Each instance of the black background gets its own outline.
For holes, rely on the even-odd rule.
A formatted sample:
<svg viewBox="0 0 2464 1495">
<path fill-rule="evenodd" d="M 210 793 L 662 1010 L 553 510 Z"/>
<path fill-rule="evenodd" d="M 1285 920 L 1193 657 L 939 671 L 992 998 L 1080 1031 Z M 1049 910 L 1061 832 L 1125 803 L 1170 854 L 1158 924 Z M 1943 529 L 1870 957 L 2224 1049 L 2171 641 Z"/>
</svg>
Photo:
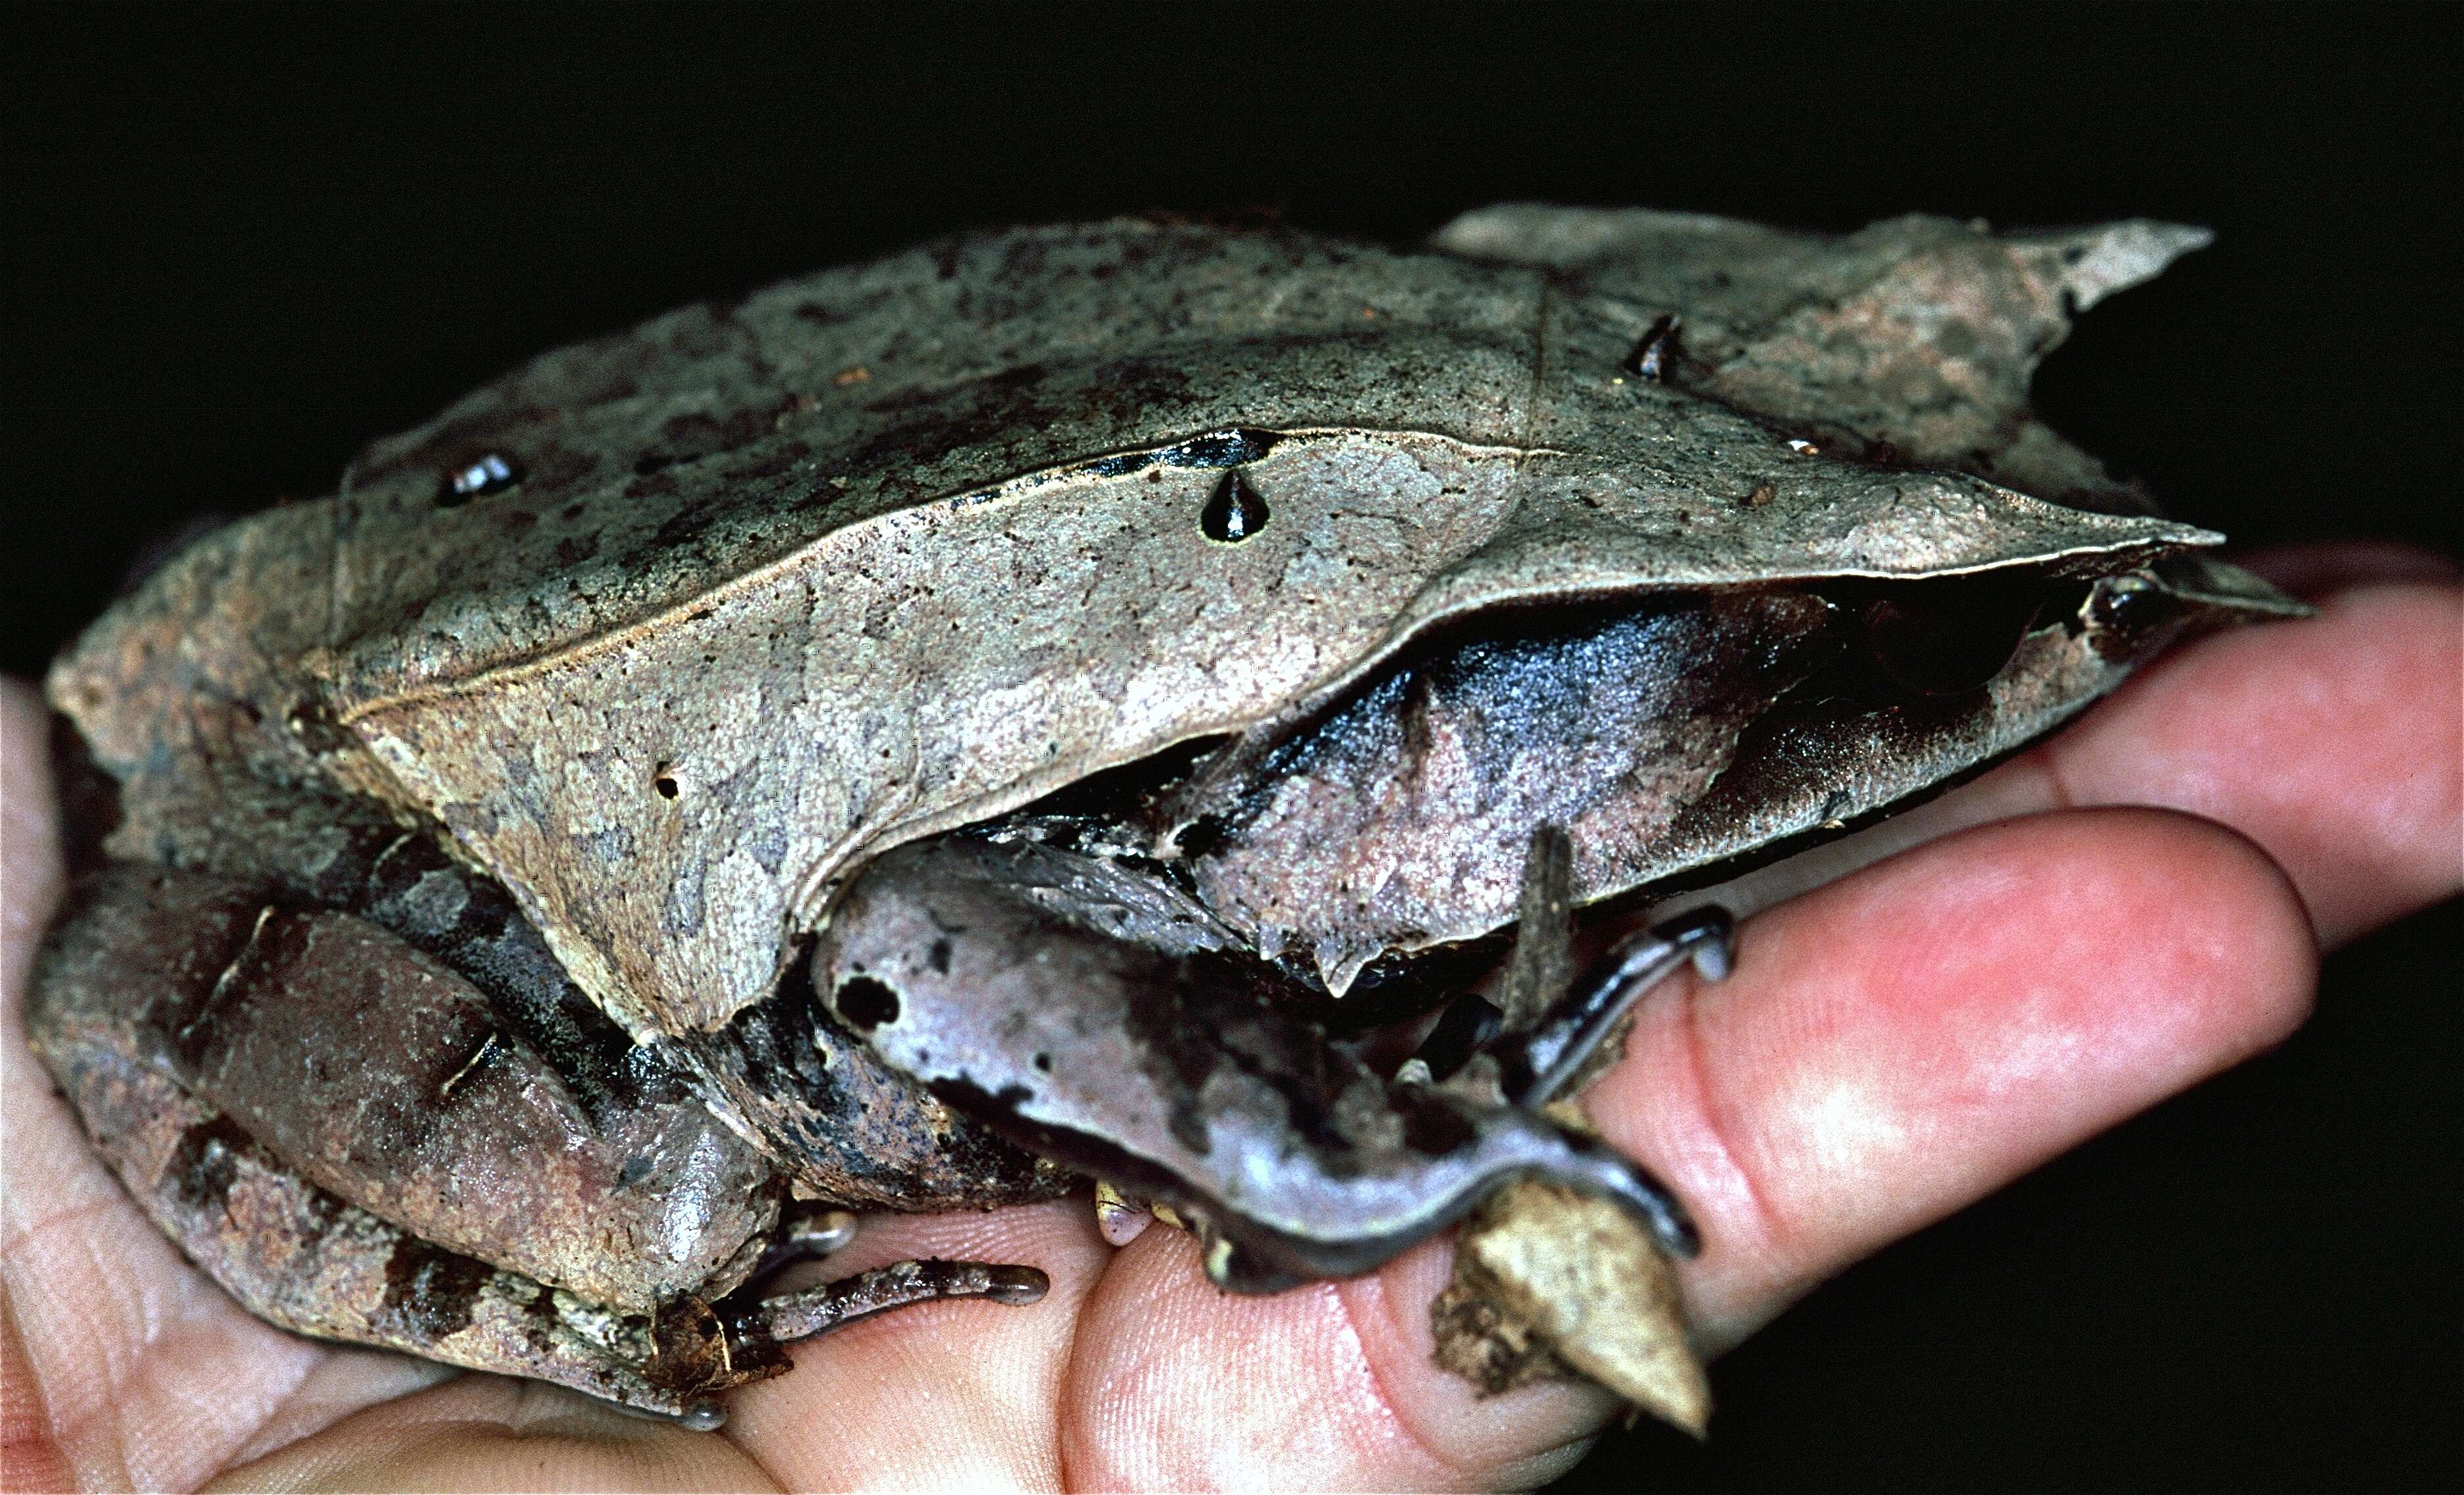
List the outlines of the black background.
<svg viewBox="0 0 2464 1495">
<path fill-rule="evenodd" d="M 2038 380 L 2048 418 L 2195 519 L 2250 542 L 2380 535 L 2458 554 L 2457 27 L 2451 9 L 1352 7 L 1205 9 L 1049 7 L 867 14 L 850 8 L 52 9 L 11 15 L 5 42 L 7 324 L 0 667 L 29 674 L 107 598 L 139 540 L 199 516 L 327 492 L 361 441 L 407 427 L 527 355 L 667 309 L 962 228 L 1148 209 L 1278 209 L 1292 223 L 1403 242 L 1492 199 L 1652 204 L 1841 231 L 1913 209 L 2024 226 L 2146 214 L 2214 226 L 2218 246 L 2092 314 Z M 1707 1448 L 1650 1428 L 1609 1440 L 1571 1483 L 1579 1487 L 2405 1487 L 2464 1479 L 2459 1435 L 2457 906 L 2450 903 L 2332 959 L 2316 1022 L 2282 1050 L 2168 1105 L 1842 1277 L 1714 1370 L 1721 1412 Z"/>
</svg>

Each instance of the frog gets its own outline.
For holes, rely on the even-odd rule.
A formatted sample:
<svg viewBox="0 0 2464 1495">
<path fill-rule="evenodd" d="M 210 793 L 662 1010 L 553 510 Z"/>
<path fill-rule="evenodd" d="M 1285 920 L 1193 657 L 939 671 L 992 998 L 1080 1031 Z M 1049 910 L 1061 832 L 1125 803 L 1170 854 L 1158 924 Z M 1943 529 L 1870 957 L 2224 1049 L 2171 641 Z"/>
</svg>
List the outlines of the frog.
<svg viewBox="0 0 2464 1495">
<path fill-rule="evenodd" d="M 1572 1191 L 1672 1258 L 1705 1247 L 1680 1198 L 1563 1109 L 1615 1054 L 1620 1023 L 1674 972 L 1724 973 L 1748 906 L 1700 890 L 1891 817 L 2057 728 L 2186 632 L 2300 611 L 2030 413 L 2028 379 L 2081 310 L 2207 242 L 2203 231 L 2141 221 L 2028 233 L 1916 215 L 1833 236 L 1683 213 L 1509 204 L 1466 213 L 1417 249 L 1162 216 L 959 235 L 544 355 L 355 458 L 333 495 L 223 525 L 165 561 L 64 651 L 47 678 L 80 882 L 37 959 L 30 1037 L 99 1153 L 156 1225 L 251 1312 L 297 1332 L 546 1381 L 695 1429 L 721 1426 L 729 1390 L 790 1369 L 792 1344 L 898 1307 L 965 1298 L 1025 1310 L 1049 1286 L 1032 1264 L 913 1260 L 788 1291 L 779 1269 L 845 1245 L 863 1212 L 996 1208 L 1081 1191 L 1187 1227 L 1218 1286 L 1252 1293 L 1371 1270 L 1523 1183 Z"/>
</svg>

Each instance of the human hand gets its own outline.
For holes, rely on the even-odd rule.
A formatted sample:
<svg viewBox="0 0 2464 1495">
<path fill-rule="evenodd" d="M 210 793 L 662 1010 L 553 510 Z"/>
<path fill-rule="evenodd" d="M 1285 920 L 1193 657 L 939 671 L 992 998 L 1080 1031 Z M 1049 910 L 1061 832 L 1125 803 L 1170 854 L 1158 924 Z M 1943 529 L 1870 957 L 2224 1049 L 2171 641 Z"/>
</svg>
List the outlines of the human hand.
<svg viewBox="0 0 2464 1495">
<path fill-rule="evenodd" d="M 1968 788 L 2013 818 L 1927 846 L 1754 918 L 1741 933 L 1736 974 L 1713 987 L 1681 975 L 1647 1000 L 1624 1062 L 1585 1097 L 1602 1129 L 1688 1200 L 1708 1244 L 1681 1278 L 1706 1352 L 1732 1346 L 1821 1279 L 2141 1109 L 2285 1037 L 2307 1013 L 2317 953 L 2459 888 L 2464 596 L 2440 567 L 2387 552 L 2317 550 L 2277 558 L 2272 573 L 2322 602 L 2321 618 L 2212 636 L 2166 657 L 2071 730 Z M 0 1228 L 0 1482 L 11 1487 L 195 1484 L 626 1488 L 929 1484 L 1485 1487 L 1538 1484 L 1571 1465 L 1612 1408 L 1597 1392 L 1548 1384 L 1487 1399 L 1431 1365 L 1427 1306 L 1448 1276 L 1446 1243 L 1425 1244 L 1372 1275 L 1256 1300 L 1218 1294 L 1180 1232 L 1151 1229 L 1117 1254 L 1100 1241 L 1083 1199 L 973 1216 L 875 1218 L 828 1276 L 925 1253 L 1035 1264 L 1053 1277 L 1051 1296 L 1024 1309 L 964 1302 L 907 1309 L 796 1349 L 796 1373 L 734 1394 L 727 1431 L 710 1436 L 624 1418 L 559 1390 L 293 1338 L 248 1316 L 177 1255 L 93 1157 L 21 1037 L 24 978 L 59 887 L 39 704 L 13 685 L 0 704 L 7 840 L 0 846 L 0 1102 L 7 1123 Z"/>
</svg>

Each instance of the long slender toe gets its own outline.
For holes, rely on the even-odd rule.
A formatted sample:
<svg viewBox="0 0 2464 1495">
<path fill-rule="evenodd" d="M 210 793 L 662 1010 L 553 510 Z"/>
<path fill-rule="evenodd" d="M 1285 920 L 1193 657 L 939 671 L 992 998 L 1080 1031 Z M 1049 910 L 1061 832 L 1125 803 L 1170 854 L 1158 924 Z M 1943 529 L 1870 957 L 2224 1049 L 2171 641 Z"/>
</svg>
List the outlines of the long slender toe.
<svg viewBox="0 0 2464 1495">
<path fill-rule="evenodd" d="M 903 1307 L 946 1299 L 982 1298 L 1012 1305 L 1031 1304 L 1046 1295 L 1050 1281 L 1043 1271 L 1027 1266 L 934 1259 L 899 1263 L 802 1291 L 762 1298 L 733 1317 L 732 1328 L 739 1339 L 785 1344 L 818 1336 L 863 1318 Z"/>
</svg>

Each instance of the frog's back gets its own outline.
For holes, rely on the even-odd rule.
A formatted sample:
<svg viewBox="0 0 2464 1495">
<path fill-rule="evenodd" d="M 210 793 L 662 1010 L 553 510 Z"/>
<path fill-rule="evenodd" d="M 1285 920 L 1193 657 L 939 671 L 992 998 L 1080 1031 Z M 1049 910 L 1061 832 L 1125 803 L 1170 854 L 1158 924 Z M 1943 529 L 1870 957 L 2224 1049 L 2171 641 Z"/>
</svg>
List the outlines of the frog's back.
<svg viewBox="0 0 2464 1495">
<path fill-rule="evenodd" d="M 549 354 L 464 399 L 422 429 L 374 444 L 352 468 L 337 499 L 336 626 L 349 692 L 362 697 L 459 677 L 651 616 L 834 531 L 1021 474 L 1223 427 L 1353 424 L 1442 429 L 1475 442 L 1507 442 L 1523 426 L 1540 275 L 1301 234 L 1121 221 L 964 237 L 772 286 L 731 307 L 693 305 L 615 336 Z M 447 476 L 498 452 L 519 461 L 521 482 L 487 501 L 439 509 Z"/>
</svg>

